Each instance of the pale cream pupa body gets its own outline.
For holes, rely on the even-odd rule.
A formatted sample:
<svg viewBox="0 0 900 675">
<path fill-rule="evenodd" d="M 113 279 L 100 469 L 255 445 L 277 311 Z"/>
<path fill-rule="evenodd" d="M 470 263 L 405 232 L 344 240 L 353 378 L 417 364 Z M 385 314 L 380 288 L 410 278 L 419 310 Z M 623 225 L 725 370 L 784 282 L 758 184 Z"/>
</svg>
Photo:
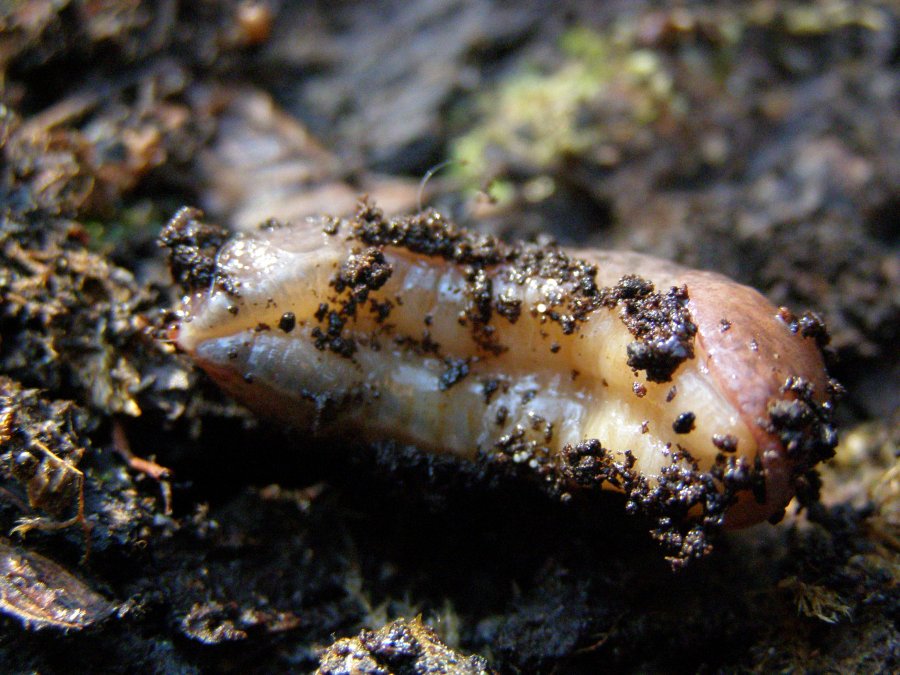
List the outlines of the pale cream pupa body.
<svg viewBox="0 0 900 675">
<path fill-rule="evenodd" d="M 197 220 L 199 212 L 183 209 L 168 226 L 162 242 L 171 248 L 173 273 L 189 291 L 171 336 L 225 390 L 261 415 L 323 437 L 401 440 L 429 452 L 448 453 L 471 460 L 519 464 L 562 493 L 598 485 L 625 491 L 631 504 L 669 524 L 689 520 L 740 527 L 779 516 L 810 468 L 830 454 L 836 441 L 830 421 L 831 389 L 821 354 L 823 328 L 812 318 L 798 319 L 770 304 L 760 293 L 725 278 L 629 252 L 561 249 L 551 245 L 509 245 L 456 227 L 434 212 L 390 221 L 365 202 L 352 220 L 320 219 L 289 225 L 268 223 L 255 232 L 220 241 Z M 683 528 L 674 543 L 695 555 Z"/>
</svg>

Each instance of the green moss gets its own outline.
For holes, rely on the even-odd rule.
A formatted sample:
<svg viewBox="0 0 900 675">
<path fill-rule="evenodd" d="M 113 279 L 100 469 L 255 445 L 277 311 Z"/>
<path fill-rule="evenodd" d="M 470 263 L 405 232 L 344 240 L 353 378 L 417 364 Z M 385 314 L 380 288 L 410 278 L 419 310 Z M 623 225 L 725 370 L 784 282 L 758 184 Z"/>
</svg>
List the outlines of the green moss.
<svg viewBox="0 0 900 675">
<path fill-rule="evenodd" d="M 633 40 L 612 32 L 601 34 L 585 28 L 573 28 L 562 37 L 559 44 L 560 62 L 556 68 L 545 71 L 532 67 L 519 70 L 500 83 L 499 87 L 482 98 L 478 105 L 483 121 L 453 143 L 456 172 L 468 179 L 483 179 L 492 173 L 491 157 L 495 156 L 505 164 L 523 165 L 538 173 L 551 171 L 567 158 L 578 156 L 601 165 L 613 163 L 621 156 L 616 147 L 628 144 L 640 131 L 641 127 L 656 122 L 661 116 L 677 109 L 672 79 L 658 55 L 653 51 L 633 48 Z"/>
<path fill-rule="evenodd" d="M 90 249 L 99 252 L 108 254 L 119 246 L 124 245 L 143 234 L 158 232 L 166 221 L 162 208 L 149 200 L 143 200 L 119 210 L 114 217 L 107 220 L 93 219 L 86 219 L 82 223 L 89 236 L 88 244 Z"/>
<path fill-rule="evenodd" d="M 882 30 L 885 26 L 885 17 L 874 7 L 861 6 L 844 0 L 826 0 L 828 1 L 808 5 L 802 4 L 785 7 L 783 13 L 785 28 L 789 34 L 813 36 L 825 34 L 845 27 L 854 26 L 872 30 Z"/>
</svg>

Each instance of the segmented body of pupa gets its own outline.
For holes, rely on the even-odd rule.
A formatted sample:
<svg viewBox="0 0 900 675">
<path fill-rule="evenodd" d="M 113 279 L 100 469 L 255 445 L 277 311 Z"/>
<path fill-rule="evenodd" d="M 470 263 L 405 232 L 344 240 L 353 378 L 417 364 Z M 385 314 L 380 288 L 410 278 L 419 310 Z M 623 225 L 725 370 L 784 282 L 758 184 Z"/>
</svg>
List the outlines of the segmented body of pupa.
<svg viewBox="0 0 900 675">
<path fill-rule="evenodd" d="M 824 329 L 813 316 L 798 318 L 771 305 L 760 293 L 713 273 L 691 270 L 635 253 L 591 250 L 567 251 L 552 245 L 508 244 L 458 228 L 434 211 L 391 221 L 365 202 L 351 220 L 322 219 L 289 225 L 271 223 L 224 241 L 214 227 L 201 224 L 197 210 L 183 209 L 168 226 L 162 241 L 171 248 L 173 273 L 189 291 L 171 337 L 224 389 L 261 415 L 319 435 L 398 439 L 428 451 L 524 467 L 561 493 L 599 485 L 625 491 L 630 506 L 660 518 L 659 534 L 689 557 L 707 545 L 691 541 L 691 530 L 671 523 L 742 526 L 779 516 L 812 465 L 831 454 L 836 439 L 830 420 L 832 389 L 821 357 Z"/>
</svg>

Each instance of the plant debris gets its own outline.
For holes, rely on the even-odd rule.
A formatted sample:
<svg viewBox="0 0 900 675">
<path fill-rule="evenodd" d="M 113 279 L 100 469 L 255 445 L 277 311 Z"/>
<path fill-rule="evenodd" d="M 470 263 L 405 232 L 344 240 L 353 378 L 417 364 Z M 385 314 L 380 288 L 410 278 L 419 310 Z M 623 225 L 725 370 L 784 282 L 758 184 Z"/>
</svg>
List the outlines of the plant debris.
<svg viewBox="0 0 900 675">
<path fill-rule="evenodd" d="M 32 629 L 54 628 L 69 631 L 79 631 L 105 619 L 114 612 L 115 606 L 93 590 L 81 579 L 49 559 L 39 554 L 11 545 L 8 540 L 0 538 L 0 611 L 19 620 L 25 628 Z"/>
</svg>

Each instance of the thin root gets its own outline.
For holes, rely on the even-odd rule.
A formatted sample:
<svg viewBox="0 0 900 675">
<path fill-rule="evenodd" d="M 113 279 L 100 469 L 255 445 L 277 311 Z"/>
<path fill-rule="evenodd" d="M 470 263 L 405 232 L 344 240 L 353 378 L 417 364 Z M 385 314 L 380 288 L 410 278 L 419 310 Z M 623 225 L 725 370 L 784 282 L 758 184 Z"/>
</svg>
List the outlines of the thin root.
<svg viewBox="0 0 900 675">
<path fill-rule="evenodd" d="M 112 432 L 114 449 L 125 461 L 131 469 L 147 476 L 159 484 L 163 503 L 163 510 L 166 516 L 171 515 L 172 511 L 171 502 L 172 498 L 171 485 L 167 479 L 171 476 L 171 470 L 153 461 L 139 457 L 133 454 L 123 425 L 119 420 L 114 420 Z"/>
</svg>

